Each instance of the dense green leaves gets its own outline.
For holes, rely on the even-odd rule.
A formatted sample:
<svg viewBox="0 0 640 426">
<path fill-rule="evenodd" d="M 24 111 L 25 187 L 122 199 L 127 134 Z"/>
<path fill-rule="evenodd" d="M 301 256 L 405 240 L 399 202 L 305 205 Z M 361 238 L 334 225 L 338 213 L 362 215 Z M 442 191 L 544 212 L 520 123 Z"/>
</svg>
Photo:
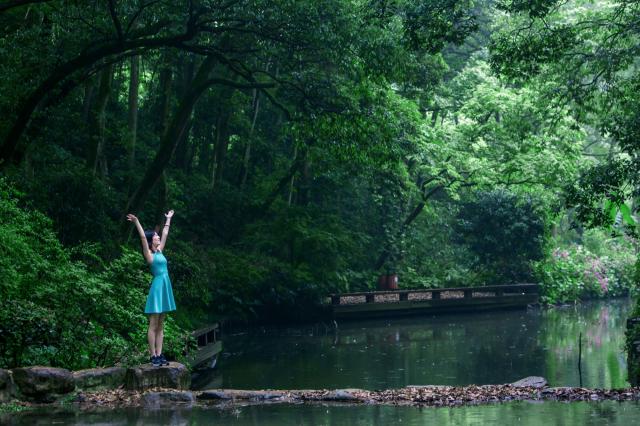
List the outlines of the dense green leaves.
<svg viewBox="0 0 640 426">
<path fill-rule="evenodd" d="M 0 181 L 0 207 L 3 212 L 3 222 L 0 228 L 0 296 L 4 302 L 0 310 L 0 364 L 3 368 L 39 364 L 68 367 L 76 369 L 135 362 L 145 358 L 146 349 L 144 343 L 146 320 L 142 312 L 150 275 L 143 272 L 140 255 L 127 250 L 118 258 L 92 272 L 81 262 L 72 260 L 72 252 L 62 247 L 52 230 L 51 221 L 39 212 L 18 206 L 19 201 L 4 181 Z M 181 330 L 169 318 L 166 333 L 168 352 L 181 357 L 186 341 Z M 106 260 L 98 248 L 84 246 L 85 259 L 91 255 L 100 260 Z"/>
<path fill-rule="evenodd" d="M 520 198 L 505 191 L 496 191 L 478 194 L 476 199 L 463 204 L 459 214 L 459 222 L 456 227 L 459 234 L 477 258 L 481 269 L 486 270 L 488 275 L 487 281 L 497 284 L 519 282 L 528 282 L 532 279 L 530 261 L 541 260 L 544 254 L 545 232 L 545 214 L 540 203 L 530 198 Z"/>
<path fill-rule="evenodd" d="M 166 252 L 179 309 L 169 324 L 171 339 L 177 339 L 176 323 L 188 330 L 222 317 L 273 319 L 309 316 L 327 293 L 373 288 L 379 272 L 398 271 L 402 287 L 497 284 L 531 279 L 533 260 L 557 272 L 549 261 L 550 230 L 579 245 L 582 237 L 557 225 L 566 218 L 562 197 L 567 197 L 571 217 L 609 225 L 614 204 L 623 223 L 633 223 L 634 174 L 637 112 L 632 19 L 636 12 L 630 4 L 616 4 L 617 16 L 608 7 L 550 1 L 479 1 L 358 0 L 189 2 L 112 2 L 51 2 L 0 12 L 2 64 L 0 123 L 2 171 L 23 194 L 21 203 L 41 210 L 1 229 L 12 252 L 2 257 L 8 312 L 19 312 L 20 324 L 11 329 L 16 343 L 22 328 L 43 339 L 33 344 L 39 354 L 7 355 L 48 361 L 74 339 L 84 342 L 98 335 L 115 349 L 89 345 L 82 359 L 63 360 L 73 366 L 113 361 L 129 347 L 143 343 L 144 319 L 141 314 L 146 282 L 139 253 L 121 249 L 122 242 L 139 250 L 123 218 L 132 208 L 147 228 L 158 226 L 166 209 L 177 210 Z M 42 302 L 68 292 L 81 309 L 66 312 Z M 45 229 L 46 242 L 32 238 L 32 223 Z M 64 328 L 80 320 L 85 334 L 71 335 Z M 623 24 L 620 47 L 611 40 L 617 24 Z M 42 295 L 28 301 L 22 295 L 32 291 Z M 23 212 L 9 196 L 10 211 Z M 53 282 L 50 293 L 40 282 Z"/>
</svg>

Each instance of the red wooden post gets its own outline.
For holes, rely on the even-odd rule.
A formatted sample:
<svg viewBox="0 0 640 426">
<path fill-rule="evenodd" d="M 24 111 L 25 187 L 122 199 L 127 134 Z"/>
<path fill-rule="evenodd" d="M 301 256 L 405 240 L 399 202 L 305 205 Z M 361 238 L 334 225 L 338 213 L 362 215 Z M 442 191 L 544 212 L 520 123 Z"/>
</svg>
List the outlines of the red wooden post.
<svg viewBox="0 0 640 426">
<path fill-rule="evenodd" d="M 387 275 L 380 275 L 378 280 L 377 287 L 378 290 L 386 290 L 388 289 L 387 280 Z"/>
<path fill-rule="evenodd" d="M 398 289 L 398 275 L 396 274 L 389 274 L 391 275 L 387 275 L 387 288 L 391 290 L 395 290 Z"/>
</svg>

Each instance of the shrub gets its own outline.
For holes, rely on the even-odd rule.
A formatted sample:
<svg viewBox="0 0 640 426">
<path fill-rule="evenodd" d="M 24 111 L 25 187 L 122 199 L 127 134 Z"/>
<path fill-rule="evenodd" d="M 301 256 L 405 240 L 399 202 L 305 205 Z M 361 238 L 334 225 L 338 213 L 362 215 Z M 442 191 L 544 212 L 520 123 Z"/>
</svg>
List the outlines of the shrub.
<svg viewBox="0 0 640 426">
<path fill-rule="evenodd" d="M 536 277 L 542 286 L 542 301 L 548 303 L 562 303 L 574 301 L 585 298 L 613 297 L 635 292 L 636 286 L 636 258 L 633 248 L 619 239 L 608 239 L 599 231 L 587 231 L 585 246 L 579 245 L 572 245 L 567 248 L 557 248 L 552 251 L 550 257 L 535 264 Z M 594 240 L 599 241 L 595 245 Z"/>
<path fill-rule="evenodd" d="M 90 272 L 84 263 L 72 260 L 71 251 L 63 247 L 52 230 L 51 221 L 41 213 L 19 206 L 19 197 L 6 183 L 0 180 L 0 209 L 3 213 L 3 220 L 0 224 L 0 297 L 3 302 L 0 306 L 0 367 L 4 368 L 40 364 L 76 369 L 135 362 L 146 357 L 146 321 L 143 310 L 150 275 L 144 272 L 145 265 L 140 254 L 124 249 L 123 254 L 100 271 Z M 183 333 L 170 317 L 166 324 L 165 339 L 169 351 L 177 355 L 182 352 Z M 99 252 L 99 245 L 92 245 L 93 249 Z"/>
<path fill-rule="evenodd" d="M 461 242 L 467 245 L 478 260 L 476 267 L 485 272 L 485 284 L 500 284 L 526 281 L 532 278 L 531 261 L 542 259 L 544 255 L 545 235 L 545 217 L 539 202 L 530 197 L 523 197 L 502 189 L 489 192 L 478 192 L 474 200 L 464 203 L 459 214 L 459 221 L 456 227 L 461 237 Z"/>
</svg>

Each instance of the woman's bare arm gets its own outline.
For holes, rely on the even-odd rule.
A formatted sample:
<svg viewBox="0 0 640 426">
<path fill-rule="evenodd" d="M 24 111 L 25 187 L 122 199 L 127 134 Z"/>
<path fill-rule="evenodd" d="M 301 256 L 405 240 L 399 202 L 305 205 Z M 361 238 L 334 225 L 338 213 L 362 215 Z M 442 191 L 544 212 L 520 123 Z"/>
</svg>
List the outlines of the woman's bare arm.
<svg viewBox="0 0 640 426">
<path fill-rule="evenodd" d="M 168 236 L 170 225 L 171 219 L 174 213 L 174 210 L 171 210 L 165 214 L 166 220 L 162 233 L 161 238 L 160 244 L 158 248 L 161 252 L 163 250 Z"/>
<path fill-rule="evenodd" d="M 142 251 L 143 255 L 145 259 L 149 264 L 153 262 L 153 257 L 150 251 L 147 240 L 142 227 L 137 217 L 132 214 L 127 214 L 127 220 L 133 222 L 141 239 Z"/>
</svg>

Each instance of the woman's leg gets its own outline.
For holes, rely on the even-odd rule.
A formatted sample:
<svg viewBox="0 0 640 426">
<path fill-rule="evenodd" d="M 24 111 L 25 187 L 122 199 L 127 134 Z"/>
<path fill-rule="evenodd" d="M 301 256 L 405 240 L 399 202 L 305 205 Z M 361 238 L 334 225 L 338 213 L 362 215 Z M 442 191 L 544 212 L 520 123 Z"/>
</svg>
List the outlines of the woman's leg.
<svg viewBox="0 0 640 426">
<path fill-rule="evenodd" d="M 160 315 L 158 314 L 149 314 L 149 326 L 147 335 L 150 354 L 153 357 L 159 355 L 159 352 L 156 352 L 156 337 L 159 319 Z"/>
<path fill-rule="evenodd" d="M 165 319 L 166 314 L 162 313 L 156 316 L 158 317 L 156 332 L 155 335 L 155 351 L 158 356 L 162 354 L 163 338 L 164 334 L 163 333 L 164 317 Z"/>
</svg>

